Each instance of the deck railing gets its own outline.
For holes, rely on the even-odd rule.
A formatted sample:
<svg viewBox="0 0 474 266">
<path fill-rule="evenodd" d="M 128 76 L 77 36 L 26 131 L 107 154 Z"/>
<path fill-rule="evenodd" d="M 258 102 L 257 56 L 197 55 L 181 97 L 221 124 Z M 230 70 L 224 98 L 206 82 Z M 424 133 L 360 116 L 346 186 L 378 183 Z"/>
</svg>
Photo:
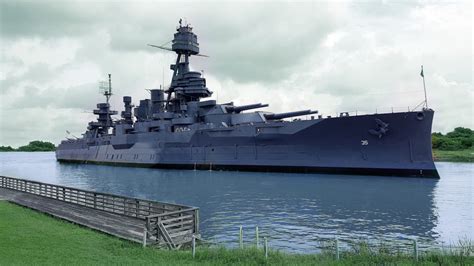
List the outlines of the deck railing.
<svg viewBox="0 0 474 266">
<path fill-rule="evenodd" d="M 166 244 L 171 248 L 175 248 L 184 243 L 191 241 L 193 235 L 199 236 L 199 224 L 198 208 L 182 205 L 140 199 L 99 192 L 89 191 L 65 186 L 57 185 L 22 179 L 0 176 L 0 187 L 32 194 L 103 211 L 144 220 L 145 233 L 144 244 L 148 243 L 159 244 Z"/>
</svg>

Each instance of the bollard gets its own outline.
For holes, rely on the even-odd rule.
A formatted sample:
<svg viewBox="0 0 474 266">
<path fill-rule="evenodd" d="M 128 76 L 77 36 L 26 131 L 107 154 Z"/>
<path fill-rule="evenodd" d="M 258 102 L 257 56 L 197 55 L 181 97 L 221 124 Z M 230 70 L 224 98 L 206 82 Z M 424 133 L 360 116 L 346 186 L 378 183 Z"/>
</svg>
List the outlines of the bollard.
<svg viewBox="0 0 474 266">
<path fill-rule="evenodd" d="M 196 248 L 195 243 L 196 245 L 196 239 L 194 233 L 192 236 L 192 257 L 195 258 L 195 254 Z"/>
<path fill-rule="evenodd" d="M 413 249 L 413 254 L 415 261 L 418 261 L 418 250 L 417 241 L 415 240 L 413 240 L 414 250 Z"/>
<path fill-rule="evenodd" d="M 241 225 L 239 228 L 239 246 L 242 250 L 243 246 L 243 228 Z"/>
<path fill-rule="evenodd" d="M 257 225 L 255 229 L 256 243 L 256 247 L 258 250 L 259 246 L 259 230 Z"/>
<path fill-rule="evenodd" d="M 196 163 L 194 163 L 194 171 L 196 171 Z"/>
<path fill-rule="evenodd" d="M 143 234 L 143 239 L 142 246 L 145 247 L 146 247 L 147 237 L 147 229 L 145 226 Z"/>
<path fill-rule="evenodd" d="M 336 238 L 335 242 L 336 256 L 336 260 L 339 260 L 340 259 L 339 248 L 339 242 L 337 238 Z"/>
<path fill-rule="evenodd" d="M 211 161 L 209 171 L 212 171 L 212 163 Z"/>
<path fill-rule="evenodd" d="M 265 257 L 267 260 L 268 256 L 268 244 L 266 236 L 264 239 L 264 249 Z"/>
</svg>

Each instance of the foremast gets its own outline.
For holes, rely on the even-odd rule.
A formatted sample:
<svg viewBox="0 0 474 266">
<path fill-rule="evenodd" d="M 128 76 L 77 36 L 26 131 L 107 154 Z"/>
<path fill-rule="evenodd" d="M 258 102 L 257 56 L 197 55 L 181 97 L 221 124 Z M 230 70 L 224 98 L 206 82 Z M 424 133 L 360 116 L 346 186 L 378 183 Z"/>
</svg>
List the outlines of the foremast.
<svg viewBox="0 0 474 266">
<path fill-rule="evenodd" d="M 91 134 L 95 137 L 108 134 L 109 133 L 109 129 L 115 127 L 111 116 L 117 114 L 118 112 L 110 109 L 110 105 L 109 100 L 112 95 L 111 74 L 108 74 L 108 82 L 101 82 L 99 87 L 102 93 L 106 98 L 106 103 L 98 103 L 97 106 L 98 109 L 93 109 L 93 114 L 98 115 L 97 121 L 89 122 L 88 126 L 88 130 L 89 134 Z"/>
<path fill-rule="evenodd" d="M 199 54 L 199 44 L 197 40 L 197 35 L 192 32 L 192 27 L 188 24 L 183 26 L 180 19 L 180 23 L 172 41 L 172 51 L 176 52 L 177 56 L 176 63 L 170 65 L 170 69 L 173 70 L 172 79 L 170 86 L 165 92 L 167 95 L 165 110 L 171 112 L 175 112 L 186 111 L 182 108 L 190 101 L 199 101 L 200 98 L 210 97 L 212 93 L 206 86 L 206 82 L 205 78 L 201 77 L 201 73 L 196 71 L 190 71 L 189 62 L 189 58 L 193 55 L 204 56 Z"/>
</svg>

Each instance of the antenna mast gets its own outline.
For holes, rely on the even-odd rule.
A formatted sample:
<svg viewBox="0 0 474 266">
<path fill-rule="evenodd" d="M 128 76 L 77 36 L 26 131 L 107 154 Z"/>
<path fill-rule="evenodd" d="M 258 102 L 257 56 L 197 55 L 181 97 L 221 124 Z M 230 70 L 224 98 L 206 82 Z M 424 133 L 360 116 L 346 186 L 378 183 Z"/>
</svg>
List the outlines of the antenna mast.
<svg viewBox="0 0 474 266">
<path fill-rule="evenodd" d="M 112 94 L 111 79 L 111 74 L 108 74 L 108 89 L 109 90 L 105 91 L 104 95 L 106 96 L 106 102 L 109 103 L 109 100 Z"/>
<path fill-rule="evenodd" d="M 101 92 L 106 98 L 106 103 L 109 103 L 109 100 L 112 95 L 111 78 L 111 74 L 108 74 L 108 84 L 106 81 L 102 81 L 99 83 L 99 87 Z"/>
<path fill-rule="evenodd" d="M 422 76 L 423 82 L 424 91 L 425 103 L 425 108 L 428 108 L 427 96 L 425 82 L 424 74 L 423 69 L 423 65 L 421 65 L 421 71 L 420 75 Z"/>
</svg>

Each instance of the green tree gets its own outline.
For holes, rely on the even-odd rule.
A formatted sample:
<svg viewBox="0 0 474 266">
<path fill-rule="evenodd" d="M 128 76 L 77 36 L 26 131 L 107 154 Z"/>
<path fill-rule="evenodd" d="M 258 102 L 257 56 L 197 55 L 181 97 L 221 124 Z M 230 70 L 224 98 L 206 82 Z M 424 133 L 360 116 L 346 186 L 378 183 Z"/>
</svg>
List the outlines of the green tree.
<svg viewBox="0 0 474 266">
<path fill-rule="evenodd" d="M 0 146 L 0 152 L 2 152 L 15 151 L 15 149 L 10 146 Z"/>
<path fill-rule="evenodd" d="M 474 147 L 474 131 L 468 128 L 458 127 L 452 131 L 444 135 L 435 131 L 432 135 L 432 145 L 433 149 L 436 149 L 450 151 L 464 150 L 469 148 Z"/>
<path fill-rule="evenodd" d="M 19 147 L 18 150 L 19 151 L 54 151 L 56 148 L 54 144 L 49 142 L 37 141 L 31 141 L 28 145 Z"/>
<path fill-rule="evenodd" d="M 436 134 L 435 132 L 432 136 L 432 148 L 434 149 L 438 149 L 443 145 L 444 141 L 444 136 L 440 135 L 434 135 Z"/>
</svg>

